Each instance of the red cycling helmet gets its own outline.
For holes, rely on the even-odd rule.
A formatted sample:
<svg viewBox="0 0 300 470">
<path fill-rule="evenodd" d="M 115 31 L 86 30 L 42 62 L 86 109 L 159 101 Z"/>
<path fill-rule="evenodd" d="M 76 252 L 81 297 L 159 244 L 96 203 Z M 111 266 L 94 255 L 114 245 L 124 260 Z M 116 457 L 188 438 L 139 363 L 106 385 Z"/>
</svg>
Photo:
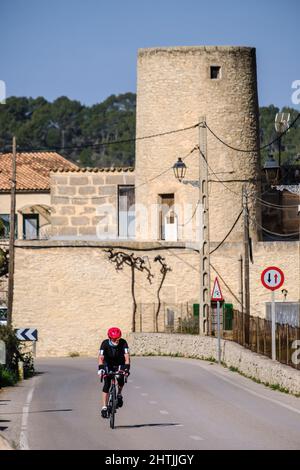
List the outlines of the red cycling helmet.
<svg viewBox="0 0 300 470">
<path fill-rule="evenodd" d="M 120 339 L 122 335 L 122 334 L 121 330 L 117 327 L 110 327 L 107 333 L 109 338 L 113 340 Z"/>
</svg>

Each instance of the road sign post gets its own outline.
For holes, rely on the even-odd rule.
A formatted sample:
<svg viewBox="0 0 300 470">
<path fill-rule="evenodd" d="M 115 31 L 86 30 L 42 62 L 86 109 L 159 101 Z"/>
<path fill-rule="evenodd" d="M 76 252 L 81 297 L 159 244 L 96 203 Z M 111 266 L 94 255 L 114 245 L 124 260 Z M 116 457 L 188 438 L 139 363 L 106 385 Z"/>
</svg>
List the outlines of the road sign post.
<svg viewBox="0 0 300 470">
<path fill-rule="evenodd" d="M 0 340 L 0 364 L 5 365 L 6 363 L 6 345 L 4 341 L 2 340 Z"/>
<path fill-rule="evenodd" d="M 220 301 L 218 301 L 217 304 L 217 321 L 218 345 L 218 362 L 220 365 L 221 361 L 221 336 L 220 319 Z"/>
<path fill-rule="evenodd" d="M 221 323 L 220 318 L 221 312 L 220 305 L 224 300 L 221 290 L 219 282 L 217 277 L 216 276 L 214 283 L 211 299 L 212 302 L 217 302 L 217 327 L 218 347 L 218 363 L 221 364 Z"/>
<path fill-rule="evenodd" d="M 272 360 L 276 361 L 276 322 L 275 299 L 275 290 L 279 289 L 283 285 L 284 281 L 284 274 L 280 268 L 272 266 L 263 270 L 261 277 L 261 281 L 264 287 L 271 290 L 271 324 L 272 346 Z"/>
</svg>

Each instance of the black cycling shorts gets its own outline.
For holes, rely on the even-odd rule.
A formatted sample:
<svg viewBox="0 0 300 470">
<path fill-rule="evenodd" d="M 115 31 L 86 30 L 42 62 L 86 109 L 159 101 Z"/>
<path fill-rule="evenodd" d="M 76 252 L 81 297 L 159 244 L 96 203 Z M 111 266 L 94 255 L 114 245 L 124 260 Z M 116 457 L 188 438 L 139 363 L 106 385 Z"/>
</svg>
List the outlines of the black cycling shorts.
<svg viewBox="0 0 300 470">
<path fill-rule="evenodd" d="M 110 388 L 111 381 L 111 377 L 105 377 L 104 379 L 103 392 L 108 393 Z M 124 375 L 119 375 L 117 379 L 119 386 L 123 387 L 124 385 Z"/>
</svg>

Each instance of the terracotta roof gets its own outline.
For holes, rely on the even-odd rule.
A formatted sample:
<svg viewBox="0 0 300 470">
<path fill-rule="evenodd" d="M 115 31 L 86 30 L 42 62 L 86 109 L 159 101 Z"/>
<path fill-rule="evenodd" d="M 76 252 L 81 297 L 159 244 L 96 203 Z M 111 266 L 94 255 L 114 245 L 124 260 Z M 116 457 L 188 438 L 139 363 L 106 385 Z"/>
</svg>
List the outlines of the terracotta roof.
<svg viewBox="0 0 300 470">
<path fill-rule="evenodd" d="M 77 166 L 67 160 L 56 152 L 36 152 L 29 153 L 24 152 L 20 153 L 17 153 L 16 164 L 16 172 L 17 176 L 16 189 L 26 191 L 50 191 L 50 171 L 59 168 L 63 171 L 68 170 L 77 170 Z M 10 182 L 11 178 L 12 156 L 11 152 L 6 154 L 0 154 L 0 192 L 10 191 L 11 186 Z"/>
<path fill-rule="evenodd" d="M 77 167 L 73 168 L 70 168 L 66 169 L 60 168 L 56 168 L 50 171 L 57 172 L 95 172 L 93 173 L 102 172 L 134 172 L 134 167 L 108 167 L 96 168 L 86 167 L 84 168 Z"/>
</svg>

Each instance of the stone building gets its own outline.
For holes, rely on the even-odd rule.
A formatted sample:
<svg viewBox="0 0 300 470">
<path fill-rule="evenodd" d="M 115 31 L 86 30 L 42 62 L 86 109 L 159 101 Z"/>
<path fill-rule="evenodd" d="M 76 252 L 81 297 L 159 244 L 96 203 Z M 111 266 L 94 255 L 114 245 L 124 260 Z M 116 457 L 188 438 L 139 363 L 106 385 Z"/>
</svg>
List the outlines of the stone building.
<svg viewBox="0 0 300 470">
<path fill-rule="evenodd" d="M 242 185 L 246 183 L 249 200 L 250 230 L 252 241 L 253 263 L 250 268 L 251 314 L 264 317 L 270 294 L 260 283 L 260 274 L 267 265 L 278 265 L 285 273 L 289 301 L 300 302 L 300 241 L 282 242 L 261 242 L 261 208 L 257 203 L 260 192 L 260 175 L 258 145 L 258 109 L 255 50 L 247 47 L 177 47 L 139 50 L 138 59 L 136 168 L 89 169 L 54 171 L 51 176 L 52 237 L 48 241 L 17 241 L 16 246 L 16 264 L 13 320 L 16 327 L 36 327 L 39 331 L 38 355 L 65 355 L 75 352 L 82 354 L 96 354 L 99 339 L 112 324 L 118 324 L 126 333 L 132 330 L 132 317 L 135 310 L 135 329 L 145 331 L 163 330 L 186 315 L 196 315 L 199 302 L 199 244 L 198 233 L 201 228 L 201 213 L 198 209 L 199 191 L 196 183 L 200 178 L 199 122 L 204 120 L 210 128 L 227 146 L 219 140 L 207 129 L 207 165 L 208 175 L 210 260 L 211 284 L 218 275 L 226 302 L 241 310 L 241 256 L 243 252 L 243 232 L 242 217 L 230 231 L 242 208 Z M 149 270 L 134 270 L 134 282 L 130 264 L 125 264 L 121 271 L 110 261 L 108 250 L 132 256 Z M 185 158 L 187 169 L 186 178 L 191 184 L 180 183 L 174 177 L 172 168 L 178 157 Z M 163 285 L 163 261 L 168 268 Z M 233 148 L 246 149 L 250 152 L 237 152 Z M 24 302 L 30 284 L 30 298 Z M 284 300 L 280 291 L 276 300 Z M 159 309 L 158 325 L 154 322 Z M 133 290 L 136 306 L 134 311 Z M 225 242 L 219 243 L 229 234 Z"/>
</svg>

